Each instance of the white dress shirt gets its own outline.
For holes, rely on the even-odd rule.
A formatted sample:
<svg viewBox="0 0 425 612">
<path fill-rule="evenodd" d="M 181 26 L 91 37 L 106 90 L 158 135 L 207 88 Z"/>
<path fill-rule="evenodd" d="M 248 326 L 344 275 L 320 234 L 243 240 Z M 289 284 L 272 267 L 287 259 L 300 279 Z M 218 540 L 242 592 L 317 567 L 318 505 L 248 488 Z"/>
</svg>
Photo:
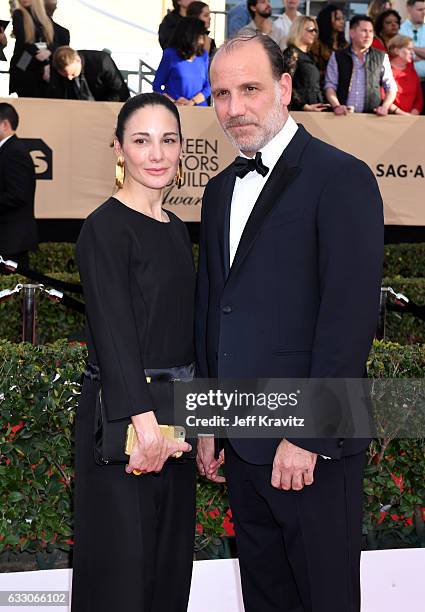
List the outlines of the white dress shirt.
<svg viewBox="0 0 425 612">
<path fill-rule="evenodd" d="M 8 136 L 0 141 L 0 148 L 14 135 L 12 134 Z"/>
<path fill-rule="evenodd" d="M 279 158 L 284 150 L 288 145 L 297 131 L 298 127 L 293 118 L 289 115 L 287 121 L 283 127 L 274 137 L 270 142 L 261 149 L 262 159 L 264 165 L 268 167 L 269 171 L 265 177 L 261 176 L 258 172 L 254 171 L 249 172 L 242 178 L 237 177 L 235 183 L 231 203 L 229 239 L 230 265 L 231 266 L 242 235 L 243 231 L 254 206 L 262 190 Z M 242 152 L 241 156 L 246 157 Z"/>
</svg>

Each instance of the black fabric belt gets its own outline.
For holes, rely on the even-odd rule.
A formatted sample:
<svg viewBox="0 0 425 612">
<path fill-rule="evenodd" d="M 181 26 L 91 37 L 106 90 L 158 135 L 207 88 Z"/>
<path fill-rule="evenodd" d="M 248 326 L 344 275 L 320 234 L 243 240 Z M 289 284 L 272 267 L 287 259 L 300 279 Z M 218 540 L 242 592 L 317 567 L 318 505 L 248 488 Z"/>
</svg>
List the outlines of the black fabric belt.
<svg viewBox="0 0 425 612">
<path fill-rule="evenodd" d="M 193 379 L 195 367 L 194 363 L 180 366 L 173 366 L 169 368 L 148 368 L 144 370 L 145 375 L 148 383 L 151 382 L 173 382 L 177 381 L 188 382 Z M 101 381 L 100 372 L 100 367 L 96 364 L 88 363 L 83 374 L 86 378 L 96 381 Z"/>
</svg>

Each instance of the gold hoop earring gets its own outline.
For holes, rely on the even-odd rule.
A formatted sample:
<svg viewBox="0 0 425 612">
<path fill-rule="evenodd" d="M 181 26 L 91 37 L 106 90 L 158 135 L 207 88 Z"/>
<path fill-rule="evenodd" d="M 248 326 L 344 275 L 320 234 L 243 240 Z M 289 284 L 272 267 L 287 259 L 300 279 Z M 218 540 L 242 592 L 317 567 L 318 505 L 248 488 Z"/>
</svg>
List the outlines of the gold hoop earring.
<svg viewBox="0 0 425 612">
<path fill-rule="evenodd" d="M 119 156 L 116 163 L 115 172 L 115 184 L 118 189 L 122 189 L 124 183 L 125 175 L 125 162 L 123 157 Z"/>
<path fill-rule="evenodd" d="M 177 172 L 174 180 L 175 184 L 179 190 L 181 188 L 183 180 L 183 169 L 182 160 L 180 157 Z"/>
</svg>

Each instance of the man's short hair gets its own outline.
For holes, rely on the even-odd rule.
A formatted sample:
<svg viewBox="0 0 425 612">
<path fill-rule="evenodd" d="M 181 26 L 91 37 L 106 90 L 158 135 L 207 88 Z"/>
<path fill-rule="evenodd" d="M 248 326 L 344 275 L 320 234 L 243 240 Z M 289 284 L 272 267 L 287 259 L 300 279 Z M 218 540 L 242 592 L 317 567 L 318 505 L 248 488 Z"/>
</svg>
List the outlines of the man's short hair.
<svg viewBox="0 0 425 612">
<path fill-rule="evenodd" d="M 407 0 L 406 5 L 406 6 L 410 7 L 414 6 L 417 2 L 422 2 L 425 0 Z"/>
<path fill-rule="evenodd" d="M 257 2 L 257 0 L 247 0 L 247 9 L 250 14 L 251 18 L 254 19 L 256 14 L 255 11 L 252 10 L 252 7 L 256 6 Z"/>
<path fill-rule="evenodd" d="M 15 108 L 11 104 L 7 103 L 0 103 L 0 121 L 7 120 L 10 124 L 13 131 L 16 131 L 19 123 L 19 116 Z"/>
<path fill-rule="evenodd" d="M 57 71 L 61 71 L 71 64 L 76 61 L 79 56 L 77 51 L 68 46 L 62 46 L 57 48 L 53 55 L 52 64 Z"/>
<path fill-rule="evenodd" d="M 217 50 L 214 57 L 223 52 L 231 53 L 233 47 L 236 47 L 241 44 L 252 41 L 258 42 L 263 48 L 270 61 L 273 77 L 276 81 L 280 80 L 282 75 L 285 71 L 283 54 L 278 44 L 268 36 L 260 32 L 254 32 L 249 29 L 242 29 L 241 31 L 228 38 Z"/>
<path fill-rule="evenodd" d="M 361 22 L 365 21 L 371 23 L 373 27 L 373 22 L 372 18 L 367 15 L 354 15 L 350 20 L 349 24 L 349 28 L 352 29 L 356 28 L 359 24 Z"/>
</svg>

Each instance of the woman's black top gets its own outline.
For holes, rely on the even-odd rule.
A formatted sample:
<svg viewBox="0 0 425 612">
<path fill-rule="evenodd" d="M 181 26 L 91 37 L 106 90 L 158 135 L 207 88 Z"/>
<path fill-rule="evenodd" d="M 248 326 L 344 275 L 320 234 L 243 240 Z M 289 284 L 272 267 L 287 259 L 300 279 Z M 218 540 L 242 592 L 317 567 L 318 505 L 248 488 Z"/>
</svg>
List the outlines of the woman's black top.
<svg viewBox="0 0 425 612">
<path fill-rule="evenodd" d="M 293 83 L 293 87 L 291 105 L 291 110 L 301 110 L 305 104 L 323 103 L 323 98 L 320 86 L 320 73 L 311 54 L 305 52 L 294 46 L 288 46 L 283 53 L 284 57 L 285 71 L 292 75 Z"/>
<path fill-rule="evenodd" d="M 13 13 L 12 17 L 13 25 L 13 32 L 16 40 L 13 55 L 11 59 L 11 66 L 15 66 L 19 61 L 25 51 L 31 55 L 32 59 L 26 70 L 42 72 L 43 65 L 48 64 L 50 61 L 40 62 L 33 57 L 38 53 L 39 49 L 35 43 L 45 42 L 46 42 L 42 26 L 38 20 L 33 16 L 35 31 L 35 42 L 33 43 L 26 43 L 25 38 L 24 21 L 22 11 L 17 8 Z M 48 48 L 52 51 L 58 46 L 53 43 L 52 45 L 48 45 Z M 31 15 L 31 10 L 28 9 Z"/>
<path fill-rule="evenodd" d="M 10 75 L 9 92 L 17 92 L 19 96 L 28 97 L 44 97 L 47 88 L 47 84 L 43 79 L 43 72 L 45 65 L 49 64 L 51 60 L 39 61 L 35 57 L 39 50 L 36 44 L 42 42 L 46 43 L 49 50 L 53 53 L 58 45 L 56 39 L 49 45 L 45 39 L 44 32 L 41 24 L 32 14 L 30 8 L 28 10 L 32 17 L 34 22 L 35 32 L 35 43 L 30 43 L 25 42 L 25 35 L 23 14 L 21 10 L 17 9 L 13 13 L 12 17 L 13 25 L 13 31 L 15 38 L 15 45 L 13 54 L 10 64 Z"/>
<path fill-rule="evenodd" d="M 190 242 L 185 224 L 169 211 L 170 223 L 162 223 L 127 206 L 112 196 L 86 219 L 78 240 L 76 250 L 86 306 L 86 327 L 89 362 L 99 366 L 103 397 L 108 420 L 128 417 L 154 409 L 144 371 L 148 368 L 167 368 L 194 362 L 193 331 L 195 273 Z"/>
</svg>

